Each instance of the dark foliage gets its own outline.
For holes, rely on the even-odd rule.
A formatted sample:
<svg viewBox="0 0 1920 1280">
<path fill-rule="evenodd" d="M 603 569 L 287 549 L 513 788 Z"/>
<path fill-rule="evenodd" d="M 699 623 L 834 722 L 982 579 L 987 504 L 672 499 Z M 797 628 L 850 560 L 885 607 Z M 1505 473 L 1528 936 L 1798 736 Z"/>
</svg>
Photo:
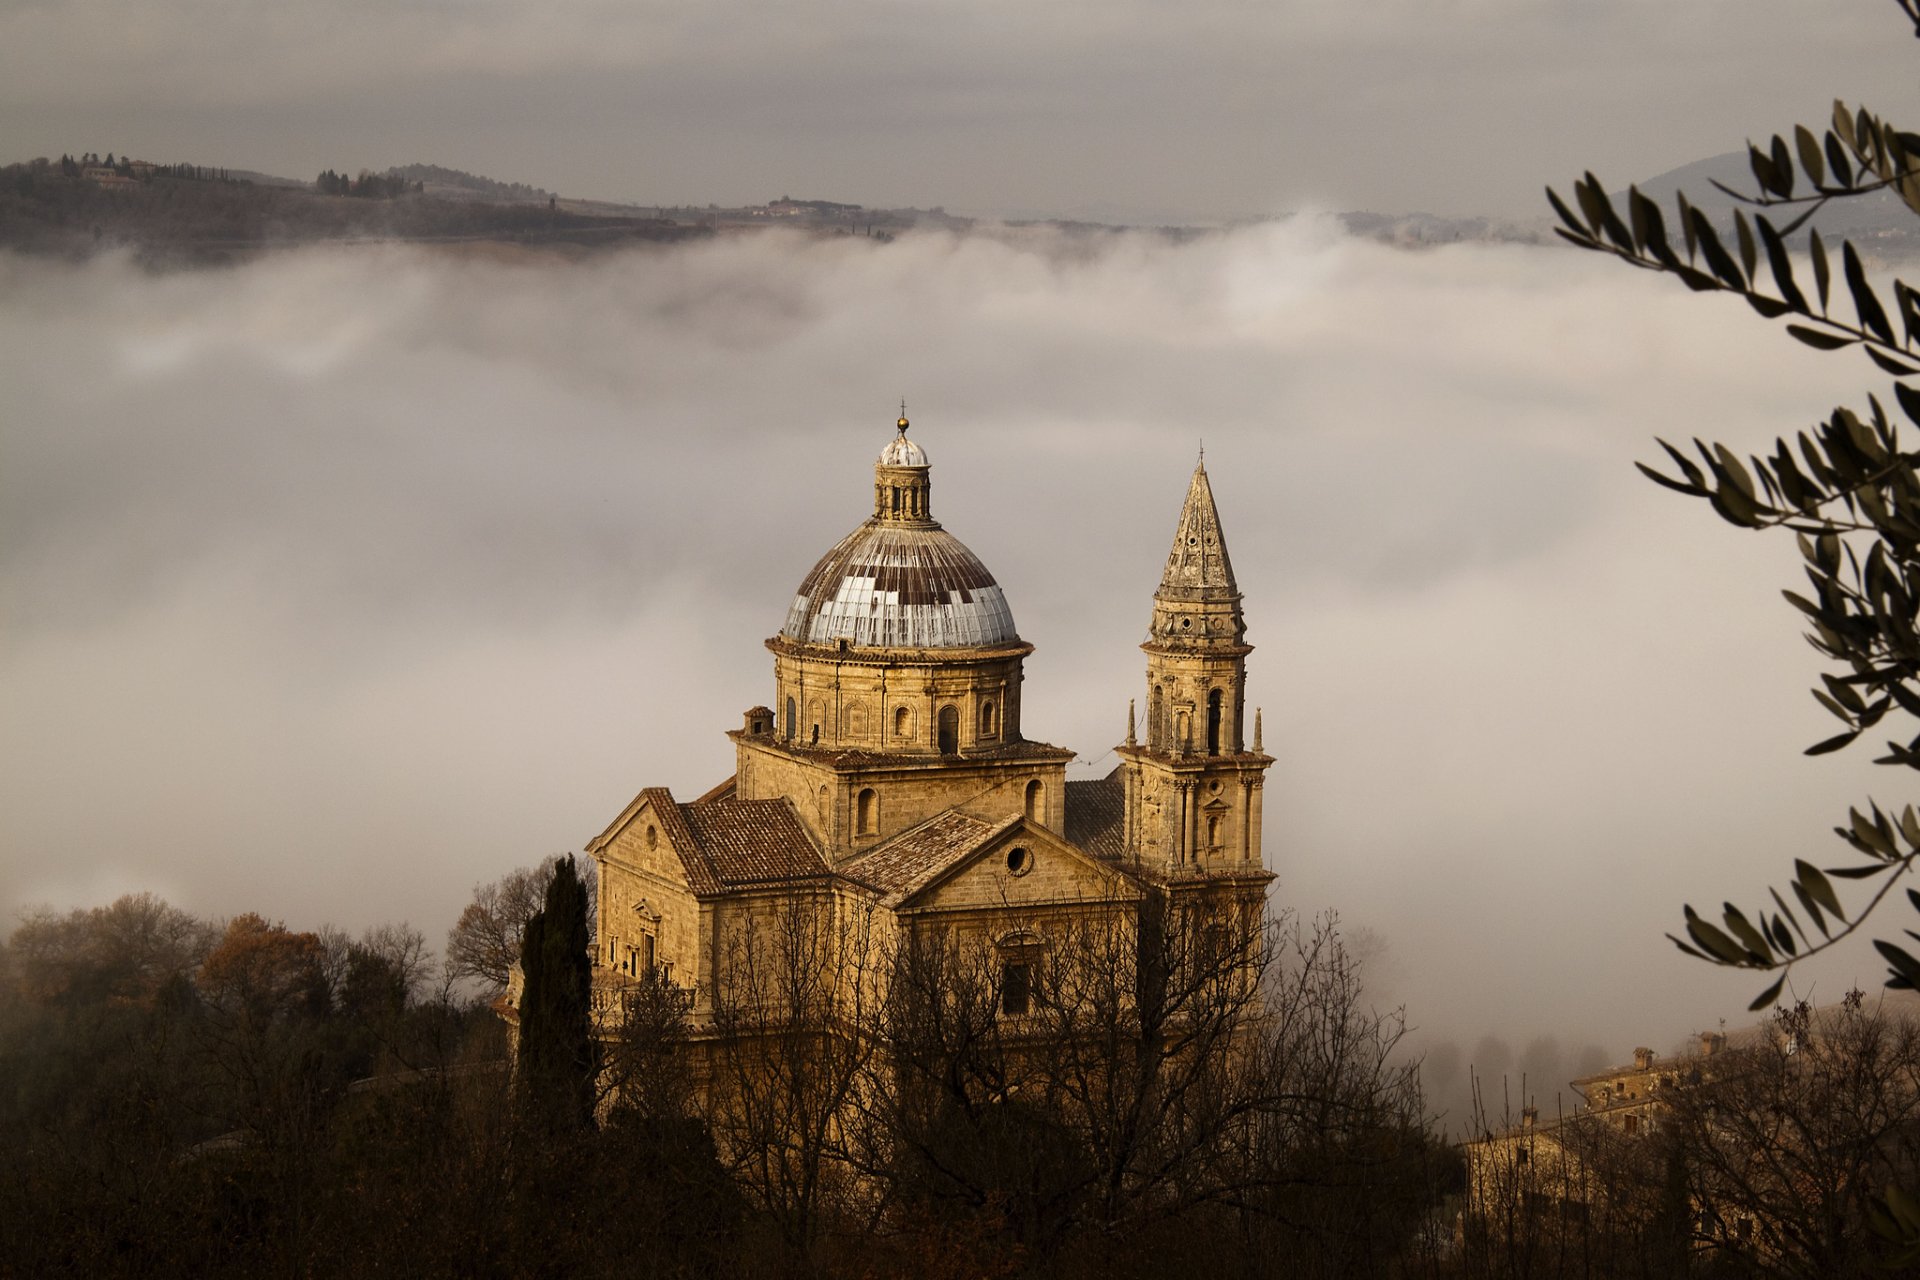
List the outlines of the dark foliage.
<svg viewBox="0 0 1920 1280">
<path fill-rule="evenodd" d="M 520 959 L 525 982 L 519 1004 L 519 1033 L 516 1077 L 520 1101 L 530 1122 L 553 1131 L 590 1127 L 594 1116 L 598 1057 L 592 1029 L 590 941 L 586 921 L 586 894 L 571 856 L 561 859 L 546 889 L 544 909 L 526 922 Z"/>
</svg>

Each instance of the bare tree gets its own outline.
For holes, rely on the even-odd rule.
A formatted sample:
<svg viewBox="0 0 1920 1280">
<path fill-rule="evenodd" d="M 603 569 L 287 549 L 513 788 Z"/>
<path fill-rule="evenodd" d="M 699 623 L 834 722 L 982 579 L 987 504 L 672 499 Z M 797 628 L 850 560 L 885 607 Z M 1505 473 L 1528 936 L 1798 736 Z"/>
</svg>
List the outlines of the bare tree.
<svg viewBox="0 0 1920 1280">
<path fill-rule="evenodd" d="M 548 885 L 564 855 L 553 854 L 535 866 L 513 870 L 496 880 L 475 886 L 473 898 L 448 934 L 445 964 L 446 976 L 456 981 L 477 980 L 491 996 L 505 990 L 510 970 L 519 959 L 522 935 L 527 920 L 542 907 Z M 596 904 L 598 877 L 588 868 L 581 878 L 586 889 L 589 940 L 594 936 L 597 919 Z"/>
<path fill-rule="evenodd" d="M 1702 1246 L 1772 1274 L 1807 1277 L 1864 1274 L 1889 1255 L 1892 1247 L 1868 1228 L 1879 1191 L 1920 1180 L 1920 1025 L 1867 1003 L 1856 990 L 1837 1007 L 1816 1011 L 1803 1002 L 1779 1011 L 1758 1044 L 1700 1060 L 1713 1071 L 1673 1093 L 1668 1121 L 1686 1161 Z"/>
<path fill-rule="evenodd" d="M 875 932 L 876 908 L 862 897 L 836 895 L 825 889 L 748 906 L 729 928 L 713 987 L 713 1029 L 721 1045 L 710 1072 L 709 1119 L 722 1156 L 752 1199 L 771 1217 L 792 1249 L 810 1250 L 830 1224 L 857 1215 L 864 1193 L 846 1159 L 845 1124 L 875 1048 L 872 1027 L 886 948 Z"/>
</svg>

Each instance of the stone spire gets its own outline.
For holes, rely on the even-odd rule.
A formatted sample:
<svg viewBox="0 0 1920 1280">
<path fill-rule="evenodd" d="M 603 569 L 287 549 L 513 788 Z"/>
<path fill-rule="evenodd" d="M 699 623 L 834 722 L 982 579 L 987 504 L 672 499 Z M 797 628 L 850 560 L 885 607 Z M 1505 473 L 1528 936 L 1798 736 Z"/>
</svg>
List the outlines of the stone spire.
<svg viewBox="0 0 1920 1280">
<path fill-rule="evenodd" d="M 1194 471 L 1180 517 L 1158 595 L 1161 599 L 1187 601 L 1221 601 L 1237 599 L 1239 595 L 1203 458 Z"/>
</svg>

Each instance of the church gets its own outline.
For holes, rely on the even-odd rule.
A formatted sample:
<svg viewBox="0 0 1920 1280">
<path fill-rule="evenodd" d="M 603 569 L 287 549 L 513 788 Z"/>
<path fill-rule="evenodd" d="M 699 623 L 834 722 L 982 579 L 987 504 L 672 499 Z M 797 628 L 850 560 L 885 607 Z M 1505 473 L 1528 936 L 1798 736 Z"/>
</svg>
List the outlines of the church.
<svg viewBox="0 0 1920 1280">
<path fill-rule="evenodd" d="M 892 940 L 958 933 L 1000 950 L 1000 1007 L 1014 1017 L 1045 997 L 1037 959 L 1077 912 L 1138 912 L 1143 902 L 1197 903 L 1257 919 L 1272 877 L 1262 861 L 1262 783 L 1272 759 L 1261 751 L 1260 713 L 1246 717 L 1246 633 L 1240 597 L 1203 459 L 1189 482 L 1142 646 L 1147 658 L 1144 733 L 1132 705 L 1115 769 L 1097 780 L 1067 780 L 1072 751 L 1028 738 L 1022 718 L 1023 663 L 1034 647 L 1020 639 L 1009 602 L 988 568 L 934 517 L 930 463 L 903 415 L 874 465 L 872 511 L 801 578 L 778 633 L 765 642 L 773 657 L 772 704 L 750 707 L 734 730 L 735 772 L 700 797 L 682 801 L 661 786 L 644 789 L 586 848 L 598 865 L 594 1005 L 606 1015 L 630 986 L 649 974 L 680 991 L 697 1026 L 726 995 L 728 960 L 745 932 L 791 904 L 862 917 Z"/>
</svg>

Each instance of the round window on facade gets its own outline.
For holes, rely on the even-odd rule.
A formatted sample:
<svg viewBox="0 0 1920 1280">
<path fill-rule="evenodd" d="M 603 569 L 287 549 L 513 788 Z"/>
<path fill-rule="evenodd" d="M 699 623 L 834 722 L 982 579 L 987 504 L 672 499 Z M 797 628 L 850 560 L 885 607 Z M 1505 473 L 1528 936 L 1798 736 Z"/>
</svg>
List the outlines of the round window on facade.
<svg viewBox="0 0 1920 1280">
<path fill-rule="evenodd" d="M 1023 846 L 1016 846 L 1009 850 L 1006 859 L 1007 871 L 1016 876 L 1023 876 L 1033 869 L 1034 859 L 1031 850 Z"/>
</svg>

